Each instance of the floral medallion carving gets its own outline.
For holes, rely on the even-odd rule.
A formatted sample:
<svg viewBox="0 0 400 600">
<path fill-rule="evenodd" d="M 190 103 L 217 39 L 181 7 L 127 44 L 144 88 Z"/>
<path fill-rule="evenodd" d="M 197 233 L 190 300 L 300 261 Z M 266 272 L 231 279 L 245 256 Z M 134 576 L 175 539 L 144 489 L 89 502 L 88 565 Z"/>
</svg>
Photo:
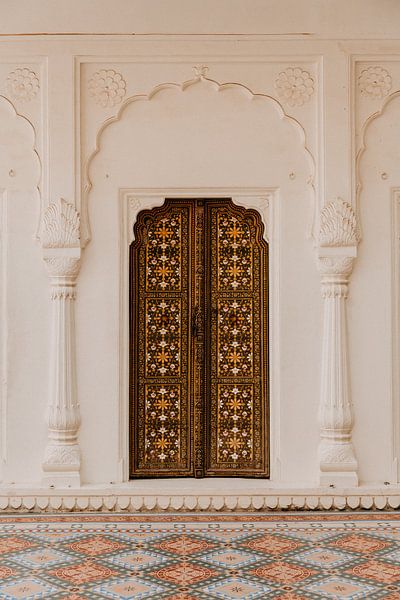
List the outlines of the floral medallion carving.
<svg viewBox="0 0 400 600">
<path fill-rule="evenodd" d="M 382 98 L 388 95 L 392 87 L 392 78 L 387 70 L 380 66 L 371 66 L 363 70 L 362 70 L 358 78 L 358 86 L 362 95 L 371 98 Z"/>
<path fill-rule="evenodd" d="M 9 96 L 14 100 L 22 102 L 29 102 L 35 98 L 39 90 L 40 86 L 39 79 L 36 73 L 28 68 L 18 68 L 11 72 L 10 72 L 6 79 L 6 89 Z"/>
<path fill-rule="evenodd" d="M 193 70 L 196 77 L 200 79 L 206 77 L 208 73 L 209 69 L 209 67 L 205 65 L 197 65 L 193 67 Z"/>
<path fill-rule="evenodd" d="M 313 78 L 309 72 L 301 69 L 300 67 L 290 67 L 279 73 L 279 74 L 275 82 L 275 88 L 280 99 L 285 103 L 292 107 L 303 105 L 309 101 L 314 92 L 315 83 Z"/>
<path fill-rule="evenodd" d="M 121 103 L 126 94 L 126 82 L 121 74 L 112 69 L 102 69 L 102 70 L 95 72 L 88 83 L 89 95 L 93 97 L 95 102 L 103 108 L 109 108 Z"/>
</svg>

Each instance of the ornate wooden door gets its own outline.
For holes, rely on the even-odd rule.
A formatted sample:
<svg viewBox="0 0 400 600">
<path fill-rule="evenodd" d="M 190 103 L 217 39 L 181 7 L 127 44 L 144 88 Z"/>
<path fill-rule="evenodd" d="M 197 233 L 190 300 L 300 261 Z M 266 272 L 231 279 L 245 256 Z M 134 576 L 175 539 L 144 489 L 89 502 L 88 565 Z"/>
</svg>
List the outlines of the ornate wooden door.
<svg viewBox="0 0 400 600">
<path fill-rule="evenodd" d="M 131 477 L 212 476 L 236 476 L 267 477 L 268 472 L 268 247 L 263 238 L 263 225 L 257 212 L 236 206 L 230 199 L 212 200 L 166 200 L 162 207 L 140 212 L 135 227 L 135 240 L 131 246 L 130 269 L 130 331 Z"/>
</svg>

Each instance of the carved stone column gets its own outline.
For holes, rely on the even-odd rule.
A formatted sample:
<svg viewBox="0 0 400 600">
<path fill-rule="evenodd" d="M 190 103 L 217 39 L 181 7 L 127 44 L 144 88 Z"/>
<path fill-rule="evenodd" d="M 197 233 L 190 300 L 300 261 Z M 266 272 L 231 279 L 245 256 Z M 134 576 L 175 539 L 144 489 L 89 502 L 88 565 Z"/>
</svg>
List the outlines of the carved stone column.
<svg viewBox="0 0 400 600">
<path fill-rule="evenodd" d="M 52 305 L 53 303 L 50 391 L 47 413 L 49 436 L 43 463 L 43 482 L 47 485 L 56 486 L 80 486 L 80 451 L 78 441 L 78 432 L 80 424 L 80 415 L 76 384 L 75 330 L 74 316 L 75 287 L 80 265 L 79 215 L 72 205 L 61 199 L 56 203 L 49 205 L 45 213 L 41 237 L 43 248 L 43 254 L 50 278 Z"/>
<path fill-rule="evenodd" d="M 346 305 L 349 279 L 351 273 L 359 239 L 359 232 L 354 212 L 351 206 L 342 200 L 338 199 L 325 206 L 321 214 L 320 241 L 318 259 L 321 276 L 321 290 L 324 301 L 324 317 L 320 411 L 319 416 L 321 431 L 321 440 L 319 449 L 320 485 L 351 486 L 358 486 L 357 461 L 352 443 L 353 414 L 349 374 Z"/>
</svg>

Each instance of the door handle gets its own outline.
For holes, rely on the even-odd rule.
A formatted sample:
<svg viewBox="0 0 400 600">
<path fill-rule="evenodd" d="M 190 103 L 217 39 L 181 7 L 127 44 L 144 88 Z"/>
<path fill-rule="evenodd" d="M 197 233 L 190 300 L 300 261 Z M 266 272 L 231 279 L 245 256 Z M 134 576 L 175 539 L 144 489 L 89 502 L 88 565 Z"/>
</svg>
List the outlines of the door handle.
<svg viewBox="0 0 400 600">
<path fill-rule="evenodd" d="M 195 304 L 195 305 L 192 312 L 192 319 L 191 324 L 192 332 L 193 336 L 197 336 L 199 332 L 200 326 L 200 309 L 198 304 Z"/>
</svg>

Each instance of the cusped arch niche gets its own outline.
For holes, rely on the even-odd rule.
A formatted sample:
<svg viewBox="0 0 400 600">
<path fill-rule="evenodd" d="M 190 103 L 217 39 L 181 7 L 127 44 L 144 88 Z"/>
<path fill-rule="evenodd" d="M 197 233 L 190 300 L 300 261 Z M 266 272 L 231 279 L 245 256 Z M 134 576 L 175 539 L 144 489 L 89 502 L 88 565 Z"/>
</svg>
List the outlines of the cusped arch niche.
<svg viewBox="0 0 400 600">
<path fill-rule="evenodd" d="M 18 113 L 12 103 L 5 97 L 0 95 L 0 189 L 5 189 L 9 191 L 32 191 L 39 196 L 40 160 L 35 147 L 35 129 L 28 119 Z"/>
<path fill-rule="evenodd" d="M 400 257 L 398 241 L 400 233 L 400 89 L 386 97 L 379 109 L 368 117 L 360 132 L 361 144 L 356 163 L 357 191 L 357 208 L 362 231 L 362 243 L 359 247 L 359 264 L 368 268 L 355 270 L 352 282 L 352 300 L 357 307 L 352 317 L 352 337 L 355 341 L 354 348 L 360 348 L 365 342 L 365 323 L 368 323 L 368 338 L 374 342 L 368 346 L 368 352 L 360 353 L 351 361 L 353 397 L 363 398 L 363 404 L 369 410 L 360 410 L 357 419 L 358 431 L 363 433 L 359 440 L 355 431 L 355 444 L 358 449 L 359 465 L 369 465 L 369 472 L 364 475 L 360 471 L 360 478 L 372 480 L 383 477 L 392 483 L 400 482 L 399 460 L 400 454 L 400 408 L 398 400 L 400 389 Z M 368 441 L 373 436 L 382 442 L 378 445 L 371 445 Z M 377 404 L 375 399 L 379 396 L 381 401 Z"/>
<path fill-rule="evenodd" d="M 247 188 L 266 187 L 279 188 L 285 195 L 306 198 L 306 209 L 309 215 L 308 233 L 314 234 L 317 207 L 314 184 L 315 161 L 307 146 L 305 130 L 296 119 L 286 114 L 278 100 L 265 94 L 255 93 L 240 83 L 219 83 L 202 75 L 181 84 L 167 83 L 158 85 L 147 95 L 142 94 L 128 98 L 121 106 L 117 114 L 103 123 L 97 134 L 95 147 L 86 164 L 82 210 L 82 228 L 81 237 L 83 247 L 91 238 L 89 206 L 96 194 L 95 186 L 100 182 L 108 189 L 132 187 L 144 189 L 163 188 Z"/>
<path fill-rule="evenodd" d="M 0 481 L 18 460 L 18 453 L 8 457 L 6 463 L 3 449 L 5 448 L 7 431 L 19 432 L 19 423 L 12 419 L 17 413 L 7 410 L 9 399 L 8 390 L 15 389 L 15 384 L 33 356 L 37 352 L 36 343 L 31 355 L 28 350 L 15 356 L 11 370 L 9 362 L 15 347 L 15 340 L 22 339 L 26 336 L 26 321 L 31 313 L 31 307 L 27 308 L 25 295 L 21 293 L 21 279 L 13 275 L 24 273 L 24 283 L 29 291 L 33 282 L 33 295 L 37 292 L 35 285 L 36 257 L 31 253 L 32 245 L 32 234 L 39 231 L 39 192 L 41 169 L 39 157 L 35 147 L 35 129 L 28 119 L 18 113 L 13 104 L 5 97 L 0 94 L 0 236 L 1 240 L 0 261 L 0 287 L 2 291 L 0 299 L 0 379 L 9 386 L 0 386 L 0 413 L 2 417 L 0 427 Z M 19 394 L 14 394 L 13 401 L 14 406 L 30 393 L 34 384 L 29 377 L 24 377 L 25 387 L 19 387 Z M 35 446 L 37 426 L 31 426 L 29 433 L 29 444 Z M 30 407 L 24 406 L 23 411 L 31 416 Z M 36 462 L 29 463 L 30 467 L 35 468 Z M 30 328 L 30 333 L 33 337 L 34 328 Z M 39 412 L 34 407 L 35 417 Z M 9 330 L 13 335 L 7 336 Z M 12 305 L 12 310 L 7 309 Z"/>
<path fill-rule="evenodd" d="M 129 216 L 130 230 L 139 210 L 161 205 L 164 201 L 163 192 L 170 197 L 196 197 L 234 197 L 237 204 L 258 209 L 269 230 L 271 213 L 265 201 L 254 204 L 240 200 L 248 190 L 270 190 L 276 207 L 273 211 L 278 239 L 274 239 L 274 248 L 282 247 L 283 253 L 276 252 L 270 275 L 275 280 L 270 289 L 274 298 L 275 340 L 279 338 L 278 326 L 279 279 L 287 281 L 292 289 L 301 289 L 306 279 L 315 276 L 315 266 L 310 257 L 310 238 L 316 205 L 313 183 L 314 161 L 306 145 L 304 129 L 296 120 L 286 115 L 280 103 L 270 96 L 257 94 L 237 83 L 220 84 L 204 76 L 181 84 L 162 84 L 147 95 L 138 95 L 126 100 L 116 116 L 106 121 L 98 132 L 95 149 L 87 164 L 87 186 L 82 205 L 82 240 L 84 244 L 90 240 L 89 213 L 93 235 L 85 256 L 85 277 L 80 280 L 80 318 L 85 324 L 86 336 L 80 340 L 82 355 L 87 355 L 106 344 L 116 350 L 102 361 L 103 369 L 99 377 L 98 370 L 87 368 L 81 378 L 81 394 L 86 398 L 85 411 L 95 410 L 102 395 L 119 399 L 118 481 L 126 480 L 128 451 L 127 434 L 128 409 L 126 379 L 128 364 L 127 332 L 129 328 L 127 255 L 129 236 L 121 219 L 121 212 L 128 211 L 119 204 L 134 196 L 133 209 Z M 107 467 L 112 478 L 115 463 L 111 453 L 100 469 L 97 454 L 88 447 L 85 454 L 88 467 L 101 480 Z M 295 378 L 299 383 L 295 392 L 307 398 L 306 381 L 313 376 L 310 359 L 305 366 L 297 353 Z M 89 434 L 98 439 L 108 435 L 106 424 L 114 420 L 117 408 L 104 399 L 103 422 L 96 423 L 97 430 Z M 279 463 L 279 439 L 271 440 L 271 474 Z M 307 313 L 314 310 L 309 301 L 300 299 L 297 310 Z M 292 406 L 293 422 L 302 417 L 294 400 L 287 395 Z M 290 312 L 290 292 L 279 308 L 286 313 Z M 289 411 L 289 405 L 275 410 L 277 437 L 280 431 L 278 411 Z M 294 330 L 301 326 L 298 318 L 290 327 Z M 93 301 L 96 297 L 96 319 L 93 319 Z M 296 435 L 289 428 L 285 434 L 290 439 Z M 270 384 L 280 371 L 278 362 Z M 105 328 L 98 328 L 98 322 L 106 323 Z M 300 331 L 293 336 L 301 337 Z"/>
</svg>

